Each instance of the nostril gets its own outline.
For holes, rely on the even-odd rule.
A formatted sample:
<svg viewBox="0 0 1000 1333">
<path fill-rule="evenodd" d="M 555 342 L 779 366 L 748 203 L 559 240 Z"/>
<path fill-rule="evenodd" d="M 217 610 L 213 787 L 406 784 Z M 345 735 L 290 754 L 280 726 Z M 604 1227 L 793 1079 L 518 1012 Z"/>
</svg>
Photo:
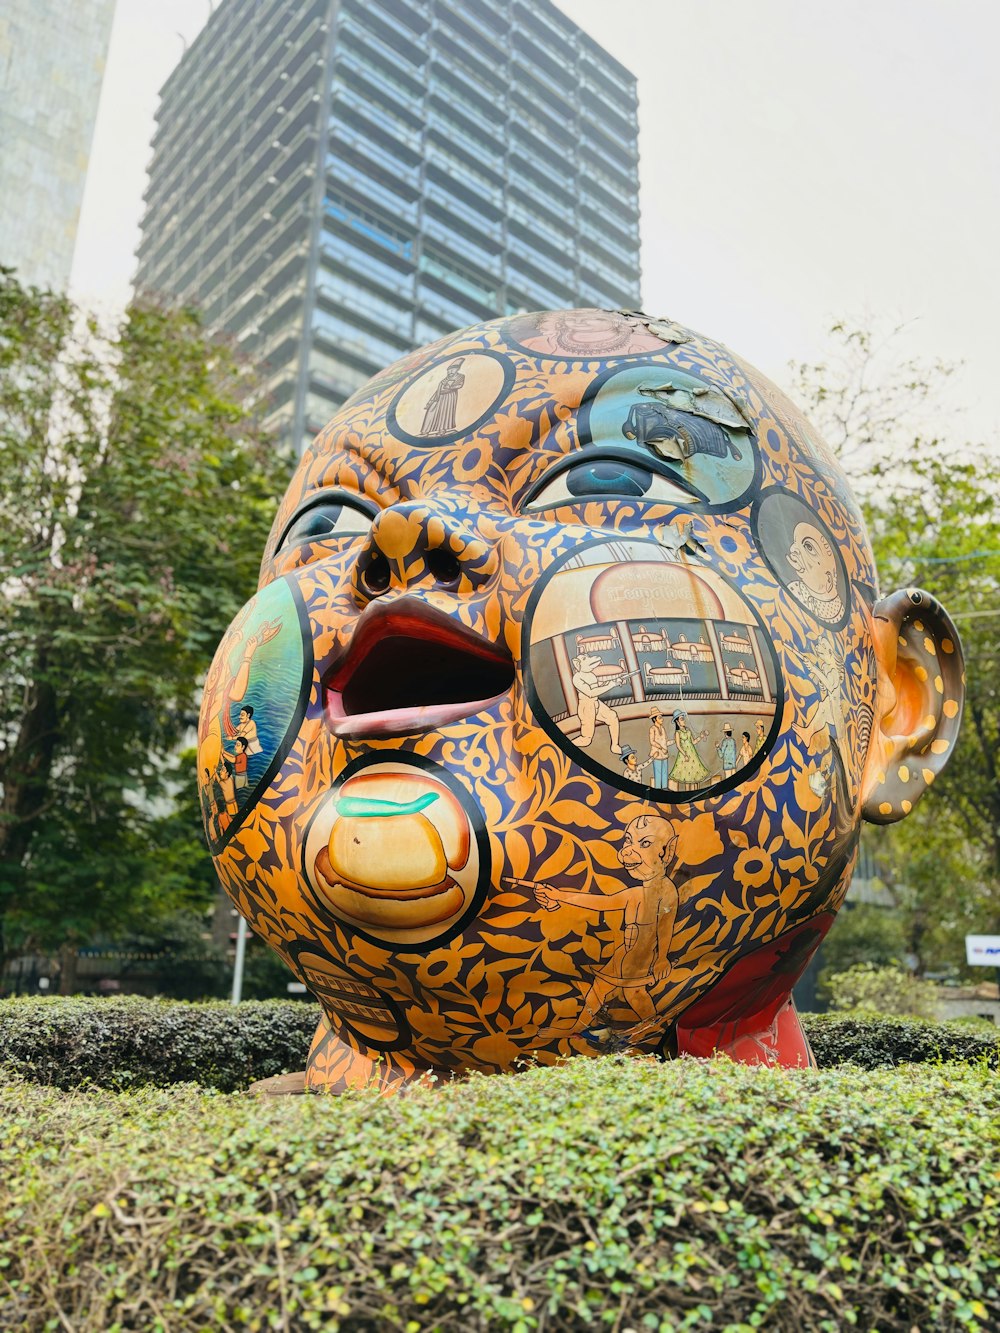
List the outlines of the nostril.
<svg viewBox="0 0 1000 1333">
<path fill-rule="evenodd" d="M 428 568 L 435 580 L 439 583 L 445 585 L 450 585 L 458 582 L 461 571 L 458 559 L 444 548 L 437 548 L 428 552 L 425 557 Z"/>
<path fill-rule="evenodd" d="M 381 553 L 375 553 L 361 574 L 361 579 L 368 591 L 376 595 L 382 593 L 389 587 L 391 576 L 390 566 L 386 557 Z"/>
</svg>

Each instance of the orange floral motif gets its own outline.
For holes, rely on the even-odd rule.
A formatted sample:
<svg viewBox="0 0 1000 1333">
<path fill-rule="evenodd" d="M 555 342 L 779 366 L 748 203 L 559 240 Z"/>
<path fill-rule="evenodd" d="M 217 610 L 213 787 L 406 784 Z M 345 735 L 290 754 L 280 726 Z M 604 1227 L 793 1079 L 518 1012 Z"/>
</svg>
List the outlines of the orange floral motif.
<svg viewBox="0 0 1000 1333">
<path fill-rule="evenodd" d="M 959 722 L 961 662 L 953 629 L 931 598 L 910 592 L 876 603 L 876 576 L 858 508 L 837 465 L 787 399 L 717 343 L 637 312 L 588 312 L 497 320 L 453 335 L 387 369 L 354 394 L 302 458 L 265 545 L 259 598 L 235 620 L 207 683 L 201 737 L 207 767 L 223 765 L 203 804 L 220 879 L 239 909 L 321 1001 L 324 1015 L 309 1058 L 308 1087 L 336 1091 L 369 1084 L 389 1092 L 431 1071 L 507 1070 L 527 1056 L 544 1062 L 623 1047 L 649 1052 L 725 1048 L 741 1058 L 808 1059 L 788 996 L 846 893 L 862 818 L 899 818 L 919 795 L 920 765 L 895 789 L 907 744 L 879 724 L 897 651 L 931 682 L 913 708 L 925 765 L 945 763 Z M 231 829 L 220 830 L 220 812 L 237 780 L 223 749 L 253 691 L 274 730 L 270 766 L 237 792 Z M 270 607 L 282 607 L 282 636 L 247 653 L 250 627 L 273 622 Z"/>
<path fill-rule="evenodd" d="M 773 871 L 773 863 L 770 854 L 761 847 L 743 850 L 739 853 L 733 870 L 734 878 L 746 888 L 751 889 L 760 887 L 770 882 Z"/>
</svg>

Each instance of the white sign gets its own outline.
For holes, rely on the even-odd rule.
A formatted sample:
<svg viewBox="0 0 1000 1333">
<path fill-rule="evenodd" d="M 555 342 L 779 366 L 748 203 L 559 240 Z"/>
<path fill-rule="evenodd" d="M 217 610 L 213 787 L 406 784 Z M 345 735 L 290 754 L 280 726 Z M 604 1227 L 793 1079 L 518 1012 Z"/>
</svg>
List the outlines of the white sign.
<svg viewBox="0 0 1000 1333">
<path fill-rule="evenodd" d="M 1000 967 L 1000 935 L 966 935 L 966 942 L 967 962 L 971 965 L 978 965 Z"/>
</svg>

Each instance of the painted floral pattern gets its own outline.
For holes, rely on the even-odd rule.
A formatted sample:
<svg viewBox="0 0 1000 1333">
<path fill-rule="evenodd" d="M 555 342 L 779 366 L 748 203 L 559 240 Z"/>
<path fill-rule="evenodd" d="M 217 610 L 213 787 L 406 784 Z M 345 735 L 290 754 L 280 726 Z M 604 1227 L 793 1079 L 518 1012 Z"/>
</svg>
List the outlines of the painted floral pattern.
<svg viewBox="0 0 1000 1333">
<path fill-rule="evenodd" d="M 835 463 L 777 391 L 720 345 L 692 334 L 654 350 L 590 360 L 532 353 L 497 321 L 455 335 L 359 391 L 313 443 L 284 498 L 262 561 L 261 586 L 287 582 L 304 608 L 313 670 L 298 731 L 282 763 L 217 858 L 219 877 L 241 912 L 320 999 L 325 1013 L 310 1059 L 309 1083 L 330 1089 L 375 1079 L 388 1088 L 425 1070 L 505 1070 L 528 1056 L 544 1062 L 623 1044 L 650 1051 L 668 1049 L 671 1030 L 687 1010 L 756 949 L 841 905 L 852 868 L 859 820 L 860 782 L 877 701 L 871 615 L 876 576 L 860 512 Z M 670 543 L 678 559 L 722 576 L 768 630 L 783 688 L 780 716 L 760 766 L 721 792 L 663 806 L 585 771 L 539 724 L 524 688 L 525 616 L 532 591 L 556 562 L 614 531 Z M 453 775 L 479 813 L 489 842 L 491 881 L 477 916 L 444 945 L 383 946 L 364 938 L 327 910 L 303 866 L 304 830 L 348 766 L 399 754 L 422 757 Z M 584 495 L 531 515 L 521 512 L 522 499 L 556 464 L 606 448 L 638 487 L 649 470 L 626 436 L 581 438 L 580 409 L 609 368 L 637 365 L 662 376 L 673 369 L 726 396 L 750 424 L 742 448 L 754 450 L 759 483 L 732 509 L 630 496 Z M 324 720 L 323 682 L 373 596 L 365 576 L 376 559 L 386 581 L 381 597 L 413 596 L 510 651 L 515 686 L 488 708 L 437 729 L 398 738 L 340 739 Z M 617 895 L 637 882 L 642 862 L 621 859 L 626 830 L 649 815 L 670 825 L 661 841 L 676 902 L 667 965 L 646 985 L 652 1019 L 640 1019 L 624 993 L 610 993 L 598 1018 L 582 1011 L 593 981 L 646 922 L 574 905 L 571 895 Z M 759 551 L 751 519 L 754 498 L 766 488 L 781 488 L 804 502 L 832 536 L 848 579 L 845 622 L 835 629 L 822 625 L 782 586 Z M 485 419 L 458 441 L 407 443 L 392 436 L 390 412 L 428 368 L 485 350 L 502 357 L 513 371 L 510 392 Z M 358 497 L 376 510 L 369 533 L 277 548 L 278 539 L 305 502 L 324 491 Z M 378 1044 L 366 1044 L 331 974 L 383 996 Z M 431 556 L 452 555 L 460 572 L 451 587 L 434 578 Z M 701 549 L 695 558 L 677 536 L 688 523 Z"/>
</svg>

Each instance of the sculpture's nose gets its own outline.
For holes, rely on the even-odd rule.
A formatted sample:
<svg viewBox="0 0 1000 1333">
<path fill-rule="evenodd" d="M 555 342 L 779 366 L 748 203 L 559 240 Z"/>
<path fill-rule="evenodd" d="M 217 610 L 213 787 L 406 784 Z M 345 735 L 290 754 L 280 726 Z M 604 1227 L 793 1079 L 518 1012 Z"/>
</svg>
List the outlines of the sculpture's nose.
<svg viewBox="0 0 1000 1333">
<path fill-rule="evenodd" d="M 425 587 L 463 593 L 472 592 L 490 579 L 498 567 L 497 551 L 493 544 L 483 539 L 468 522 L 422 501 L 407 501 L 381 511 L 373 521 L 369 536 L 356 564 L 353 578 L 355 594 L 363 602 L 395 590 L 402 591 Z"/>
</svg>

